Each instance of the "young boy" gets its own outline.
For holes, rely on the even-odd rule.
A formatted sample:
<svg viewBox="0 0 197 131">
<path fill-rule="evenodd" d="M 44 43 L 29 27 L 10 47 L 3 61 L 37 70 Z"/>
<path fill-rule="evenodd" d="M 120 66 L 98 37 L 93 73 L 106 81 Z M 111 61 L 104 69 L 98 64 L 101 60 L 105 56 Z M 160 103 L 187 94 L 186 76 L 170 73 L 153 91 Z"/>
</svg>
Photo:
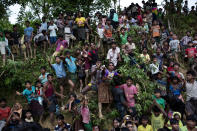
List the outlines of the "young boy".
<svg viewBox="0 0 197 131">
<path fill-rule="evenodd" d="M 51 44 L 55 44 L 56 43 L 56 39 L 57 35 L 56 36 L 56 31 L 58 31 L 58 29 L 56 25 L 54 23 L 52 19 L 50 22 L 49 28 L 48 26 L 48 29 L 50 33 L 50 42 Z"/>
<path fill-rule="evenodd" d="M 53 56 L 57 56 L 58 55 L 62 52 L 64 51 L 64 49 L 68 47 L 68 44 L 66 40 L 64 40 L 63 35 L 59 35 L 58 40 L 56 42 L 56 46 L 57 44 L 56 50 L 53 54 Z"/>
<path fill-rule="evenodd" d="M 181 131 L 196 131 L 197 130 L 196 126 L 197 124 L 196 120 L 195 115 L 190 115 L 186 117 L 186 126 L 183 126 L 181 129 Z"/>
<path fill-rule="evenodd" d="M 36 84 L 36 93 L 38 97 L 38 101 L 40 105 L 43 105 L 43 96 L 42 87 L 43 89 L 41 82 L 40 81 L 36 81 L 35 86 Z"/>
<path fill-rule="evenodd" d="M 6 124 L 6 122 L 10 114 L 11 110 L 11 108 L 7 106 L 7 102 L 6 99 L 2 98 L 1 100 L 0 98 L 0 129 L 1 131 Z"/>
<path fill-rule="evenodd" d="M 33 58 L 32 49 L 32 45 L 31 47 L 33 37 L 33 33 L 34 29 L 31 27 L 30 26 L 30 22 L 28 21 L 24 22 L 26 23 L 26 29 L 24 29 L 24 36 L 25 44 L 27 48 L 27 53 L 28 57 L 29 57 Z"/>
<path fill-rule="evenodd" d="M 57 113 L 58 112 L 57 107 L 58 107 L 57 103 L 56 96 L 58 96 L 62 98 L 64 98 L 64 96 L 60 93 L 56 92 L 55 87 L 54 89 L 54 85 L 52 81 L 53 81 L 53 76 L 52 74 L 48 74 L 47 76 L 48 82 L 44 85 L 43 90 L 43 97 L 46 102 L 47 102 L 49 113 L 50 111 L 50 120 L 51 124 L 55 124 L 53 123 L 54 121 L 54 113 Z"/>
<path fill-rule="evenodd" d="M 67 66 L 68 72 L 69 70 L 70 79 L 73 81 L 77 80 L 76 79 L 76 75 L 77 67 L 75 61 L 76 63 L 76 58 L 75 58 L 72 56 L 71 55 L 69 51 L 67 51 L 66 54 L 65 62 Z"/>
<path fill-rule="evenodd" d="M 193 65 L 194 59 L 197 55 L 197 51 L 195 47 L 193 47 L 193 44 L 191 40 L 188 44 L 189 47 L 185 50 L 185 58 L 187 58 L 190 66 L 192 63 Z"/>
<path fill-rule="evenodd" d="M 21 93 L 17 91 L 16 92 L 17 95 L 21 96 L 25 96 L 26 97 L 29 104 L 30 104 L 32 100 L 38 101 L 38 98 L 36 94 L 36 88 L 33 86 L 32 85 L 30 81 L 26 81 L 25 84 L 26 89 Z"/>
<path fill-rule="evenodd" d="M 153 131 L 157 131 L 159 129 L 164 127 L 165 118 L 167 115 L 166 113 L 160 106 L 156 101 L 157 100 L 154 100 L 152 106 L 149 108 L 153 110 L 151 118 L 151 123 L 153 130 Z"/>
<path fill-rule="evenodd" d="M 153 131 L 152 126 L 148 124 L 148 117 L 146 116 L 142 116 L 141 123 L 143 124 L 138 126 L 138 131 Z"/>
<path fill-rule="evenodd" d="M 157 21 L 155 21 L 157 20 L 153 21 L 153 26 L 151 28 L 152 36 L 155 40 L 158 44 L 159 43 L 160 31 L 160 27 Z"/>
<path fill-rule="evenodd" d="M 179 121 L 173 118 L 173 119 L 170 120 L 170 124 L 172 128 L 171 131 L 180 131 L 179 125 Z"/>
<path fill-rule="evenodd" d="M 126 84 L 121 85 L 120 89 L 121 88 L 122 88 L 124 92 L 126 99 L 127 103 L 127 107 L 130 108 L 131 107 L 135 107 L 135 98 L 134 97 L 138 92 L 137 86 L 136 88 L 133 84 L 133 81 L 131 77 L 127 77 L 126 82 Z"/>
<path fill-rule="evenodd" d="M 156 57 L 153 57 L 153 63 L 149 65 L 149 68 L 151 72 L 151 77 L 152 79 L 156 79 L 157 75 L 157 72 L 158 74 L 160 70 L 160 66 L 158 62 Z"/>
<path fill-rule="evenodd" d="M 174 33 L 173 37 L 173 41 L 172 39 L 169 44 L 169 49 L 171 52 L 175 57 L 176 62 L 179 63 L 178 58 L 178 54 L 176 53 L 180 52 L 180 41 L 178 40 L 176 35 Z"/>
<path fill-rule="evenodd" d="M 71 80 L 66 78 L 66 73 L 64 65 L 59 56 L 56 56 L 56 62 L 55 64 L 51 64 L 50 59 L 48 60 L 49 64 L 55 71 L 58 83 L 60 87 L 61 94 L 63 95 L 64 89 L 66 82 L 68 82 L 72 89 L 74 88 L 74 84 Z"/>
<path fill-rule="evenodd" d="M 153 101 L 154 99 L 160 106 L 164 111 L 165 108 L 165 101 L 162 97 L 161 99 L 161 90 L 159 89 L 155 89 L 153 97 Z"/>
<path fill-rule="evenodd" d="M 41 75 L 38 77 L 40 78 L 38 78 L 42 85 L 44 85 L 48 80 L 47 79 L 47 75 L 50 74 L 46 72 L 46 67 L 44 66 L 43 65 L 40 69 Z"/>
<path fill-rule="evenodd" d="M 120 33 L 121 45 L 125 45 L 127 42 L 127 37 L 128 35 L 126 29 L 122 27 L 120 30 Z"/>
<path fill-rule="evenodd" d="M 64 118 L 65 117 L 61 114 L 59 114 L 56 118 L 57 122 L 57 126 L 55 127 L 54 131 L 70 131 L 71 129 L 71 125 L 67 123 L 65 123 Z"/>
</svg>

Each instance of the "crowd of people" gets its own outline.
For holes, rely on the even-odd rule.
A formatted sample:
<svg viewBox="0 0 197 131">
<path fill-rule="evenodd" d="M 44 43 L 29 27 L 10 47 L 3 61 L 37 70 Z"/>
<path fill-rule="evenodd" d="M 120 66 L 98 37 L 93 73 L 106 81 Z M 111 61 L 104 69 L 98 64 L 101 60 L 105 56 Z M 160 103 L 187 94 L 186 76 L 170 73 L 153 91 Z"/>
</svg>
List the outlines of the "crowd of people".
<svg viewBox="0 0 197 131">
<path fill-rule="evenodd" d="M 141 7 L 137 4 L 133 4 L 118 14 L 114 9 L 111 9 L 109 15 L 104 15 L 98 11 L 93 19 L 91 16 L 84 17 L 82 12 L 78 12 L 77 16 L 70 14 L 60 14 L 57 20 L 43 17 L 41 24 L 36 23 L 35 28 L 31 27 L 29 21 L 25 22 L 26 27 L 23 34 L 20 34 L 15 24 L 12 31 L 0 31 L 0 49 L 2 56 L 3 66 L 6 66 L 6 57 L 14 58 L 24 56 L 24 60 L 30 60 L 40 52 L 44 55 L 48 49 L 55 49 L 53 54 L 48 59 L 48 67 L 51 67 L 55 73 L 47 71 L 47 67 L 40 67 L 40 76 L 36 76 L 38 81 L 25 81 L 25 88 L 22 92 L 16 91 L 17 97 L 24 96 L 27 100 L 29 109 L 23 108 L 22 104 L 17 102 L 12 108 L 7 105 L 7 100 L 3 98 L 0 99 L 0 130 L 7 131 L 51 130 L 46 128 L 41 127 L 43 120 L 44 113 L 48 112 L 51 124 L 54 131 L 97 131 L 101 130 L 102 125 L 93 125 L 91 119 L 91 111 L 89 108 L 88 103 L 92 96 L 90 94 L 97 92 L 98 96 L 98 115 L 100 119 L 104 119 L 103 110 L 103 103 L 111 106 L 111 102 L 119 113 L 119 117 L 113 120 L 112 129 L 105 129 L 115 131 L 197 131 L 197 83 L 196 79 L 197 67 L 197 52 L 196 48 L 197 44 L 197 33 L 187 31 L 184 37 L 179 36 L 174 32 L 165 27 L 163 20 L 165 13 L 157 7 L 157 2 L 141 2 L 145 5 Z M 122 83 L 123 79 L 121 73 L 118 69 L 121 64 L 125 64 L 123 60 L 123 55 L 129 57 L 130 68 L 140 68 L 157 86 L 152 95 L 153 102 L 146 114 L 139 113 L 136 108 L 136 99 L 139 92 L 140 86 L 135 84 L 133 79 L 135 74 L 128 74 L 126 81 Z M 67 118 L 61 113 L 66 111 L 72 113 L 72 123 L 67 123 Z M 129 32 L 135 30 L 141 41 L 134 42 L 133 37 Z M 183 68 L 188 71 L 180 70 L 183 65 L 183 61 L 189 63 Z M 81 48 L 75 49 L 76 43 L 80 43 Z M 196 10 L 192 7 L 191 13 L 196 14 Z M 65 102 L 65 97 L 69 97 L 69 101 Z M 186 12 L 185 7 L 183 11 Z"/>
</svg>

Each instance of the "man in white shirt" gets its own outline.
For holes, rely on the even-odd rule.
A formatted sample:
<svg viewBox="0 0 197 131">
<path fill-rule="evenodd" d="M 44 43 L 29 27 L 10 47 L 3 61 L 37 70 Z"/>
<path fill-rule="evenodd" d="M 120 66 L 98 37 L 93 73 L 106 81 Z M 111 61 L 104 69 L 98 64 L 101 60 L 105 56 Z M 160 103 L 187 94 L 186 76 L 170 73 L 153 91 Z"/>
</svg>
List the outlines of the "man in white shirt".
<svg viewBox="0 0 197 131">
<path fill-rule="evenodd" d="M 197 81 L 195 79 L 195 73 L 192 71 L 188 71 L 187 74 L 187 81 L 185 82 L 186 92 L 186 97 L 187 95 L 186 102 L 186 111 L 187 115 L 194 115 L 192 114 L 197 113 L 197 107 L 196 109 L 197 105 Z"/>
<path fill-rule="evenodd" d="M 47 30 L 47 25 L 46 18 L 44 17 L 42 17 L 42 21 L 39 31 L 40 33 L 44 30 L 48 31 Z"/>
<path fill-rule="evenodd" d="M 55 25 L 53 20 L 50 21 L 50 27 L 49 25 L 48 29 L 50 33 L 50 43 L 52 44 L 56 43 L 56 39 L 57 35 L 56 36 L 56 31 L 58 31 L 58 29 L 56 25 Z"/>
<path fill-rule="evenodd" d="M 116 45 L 115 41 L 113 44 L 112 42 L 112 48 L 110 49 L 109 50 L 107 54 L 107 60 L 108 58 L 109 62 L 111 62 L 115 65 L 113 66 L 117 66 L 118 61 L 121 61 L 120 52 L 120 48 L 116 46 Z"/>
</svg>

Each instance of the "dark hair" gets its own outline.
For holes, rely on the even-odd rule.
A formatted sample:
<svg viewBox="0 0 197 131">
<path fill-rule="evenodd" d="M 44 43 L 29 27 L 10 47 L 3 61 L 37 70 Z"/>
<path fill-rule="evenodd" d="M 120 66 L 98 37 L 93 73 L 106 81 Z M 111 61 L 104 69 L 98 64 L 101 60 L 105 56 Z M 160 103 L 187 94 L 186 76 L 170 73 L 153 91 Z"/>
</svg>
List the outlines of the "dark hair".
<svg viewBox="0 0 197 131">
<path fill-rule="evenodd" d="M 47 77 L 48 79 L 49 76 L 53 77 L 53 74 L 48 74 Z"/>
<path fill-rule="evenodd" d="M 180 122 L 176 119 L 174 118 L 170 120 L 170 124 L 173 125 L 178 124 Z"/>
<path fill-rule="evenodd" d="M 121 77 L 117 75 L 118 76 L 114 76 L 113 79 L 113 84 L 114 86 L 118 86 L 121 85 L 122 79 Z"/>
<path fill-rule="evenodd" d="M 157 88 L 154 90 L 154 93 L 161 93 L 161 90 Z"/>
<path fill-rule="evenodd" d="M 64 35 L 60 34 L 59 33 L 58 38 L 63 38 L 63 36 Z"/>
<path fill-rule="evenodd" d="M 116 119 L 116 121 L 121 122 L 121 119 L 117 117 L 118 118 L 113 119 L 113 123 Z"/>
<path fill-rule="evenodd" d="M 131 121 L 127 121 L 125 125 L 132 124 L 132 122 Z"/>
<path fill-rule="evenodd" d="M 112 64 L 114 67 L 114 63 L 110 62 L 109 63 L 108 65 Z"/>
<path fill-rule="evenodd" d="M 60 56 L 56 56 L 55 58 L 60 58 Z"/>
<path fill-rule="evenodd" d="M 13 28 L 17 27 L 16 23 L 14 26 L 13 24 Z"/>
<path fill-rule="evenodd" d="M 1 102 L 5 102 L 6 104 L 7 100 L 5 98 L 1 98 L 0 100 L 0 104 Z"/>
<path fill-rule="evenodd" d="M 66 55 L 70 54 L 70 51 L 66 51 L 65 53 Z"/>
<path fill-rule="evenodd" d="M 196 122 L 197 121 L 195 116 L 194 115 L 190 115 L 186 117 L 187 122 L 188 121 L 191 121 Z"/>
<path fill-rule="evenodd" d="M 141 120 L 147 120 L 148 122 L 149 119 L 147 115 L 143 115 L 141 118 Z"/>
<path fill-rule="evenodd" d="M 160 110 L 157 106 L 153 106 L 152 110 L 154 111 L 152 112 L 159 113 L 160 111 Z"/>
<path fill-rule="evenodd" d="M 12 116 L 15 115 L 19 117 L 20 117 L 20 114 L 17 112 L 13 112 Z"/>
<path fill-rule="evenodd" d="M 191 74 L 194 78 L 196 75 L 194 71 L 187 71 L 186 75 L 187 74 Z"/>
<path fill-rule="evenodd" d="M 41 83 L 40 80 L 37 80 L 35 83 L 36 86 L 38 83 Z"/>
<path fill-rule="evenodd" d="M 129 37 L 132 38 L 131 34 L 130 36 L 129 34 L 127 37 L 128 40 Z"/>
<path fill-rule="evenodd" d="M 58 114 L 60 115 L 57 115 L 56 119 L 63 120 L 64 120 L 64 116 L 62 114 Z"/>
<path fill-rule="evenodd" d="M 70 93 L 69 98 L 72 96 L 76 99 L 77 97 L 75 93 Z"/>
<path fill-rule="evenodd" d="M 178 81 L 176 82 L 180 82 L 180 79 L 176 76 L 175 76 L 171 78 L 171 81 L 176 80 Z"/>
<path fill-rule="evenodd" d="M 29 23 L 31 22 L 27 20 L 26 22 L 25 20 L 25 23 Z"/>
<path fill-rule="evenodd" d="M 45 66 L 41 66 L 40 70 L 41 69 L 47 70 L 46 69 L 46 67 Z"/>
<path fill-rule="evenodd" d="M 126 82 L 128 80 L 132 80 L 133 82 L 133 80 L 129 75 L 126 79 Z"/>
<path fill-rule="evenodd" d="M 31 82 L 29 80 L 25 82 L 25 86 L 27 84 L 31 84 Z"/>
</svg>

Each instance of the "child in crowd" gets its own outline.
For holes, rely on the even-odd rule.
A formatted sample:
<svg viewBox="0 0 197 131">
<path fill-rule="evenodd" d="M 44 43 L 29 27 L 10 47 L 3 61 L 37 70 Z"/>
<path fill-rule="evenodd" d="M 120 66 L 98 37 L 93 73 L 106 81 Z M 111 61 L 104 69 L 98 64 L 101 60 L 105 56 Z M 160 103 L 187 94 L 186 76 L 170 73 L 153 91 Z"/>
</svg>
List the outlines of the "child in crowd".
<svg viewBox="0 0 197 131">
<path fill-rule="evenodd" d="M 159 26 L 157 21 L 155 21 L 157 20 L 153 21 L 153 24 L 151 28 L 152 36 L 155 40 L 158 44 L 159 43 L 160 31 L 160 26 Z"/>
<path fill-rule="evenodd" d="M 36 93 L 38 97 L 38 102 L 41 104 L 39 105 L 43 105 L 43 91 L 42 93 L 43 88 L 41 82 L 40 81 L 36 81 L 35 86 L 36 84 Z"/>
<path fill-rule="evenodd" d="M 103 42 L 104 34 L 104 29 L 102 25 L 102 23 L 99 23 L 97 28 L 98 38 L 98 42 L 101 46 L 102 45 L 102 46 L 104 49 L 104 45 L 101 43 Z"/>
<path fill-rule="evenodd" d="M 164 127 L 165 117 L 166 116 L 168 115 L 165 113 L 165 112 L 156 101 L 153 101 L 153 105 L 151 107 L 153 111 L 152 113 L 151 120 L 151 125 L 153 129 L 153 131 L 157 131 L 159 129 Z"/>
<path fill-rule="evenodd" d="M 40 69 L 41 75 L 38 77 L 40 78 L 38 78 L 42 85 L 44 85 L 48 80 L 47 79 L 47 75 L 50 74 L 46 72 L 46 67 L 44 66 L 43 65 Z"/>
<path fill-rule="evenodd" d="M 56 50 L 53 54 L 52 56 L 57 56 L 58 55 L 65 50 L 66 47 L 67 49 L 68 45 L 68 44 L 66 40 L 64 40 L 63 35 L 59 35 L 58 40 L 56 42 L 56 46 L 57 44 Z"/>
<path fill-rule="evenodd" d="M 30 122 L 34 122 L 34 120 L 32 116 L 32 114 L 30 110 L 27 110 L 25 116 L 25 122 L 30 123 Z"/>
<path fill-rule="evenodd" d="M 57 26 L 55 25 L 53 19 L 52 21 L 51 19 L 50 24 L 48 28 L 49 33 L 50 31 L 50 42 L 51 44 L 55 44 L 56 42 L 56 37 L 57 37 L 56 33 L 58 30 Z"/>
<path fill-rule="evenodd" d="M 138 131 L 153 131 L 152 126 L 148 124 L 148 119 L 149 121 L 148 116 L 142 116 L 141 121 L 141 125 L 138 126 Z"/>
<path fill-rule="evenodd" d="M 150 56 L 149 56 L 147 48 L 143 48 L 142 54 L 140 54 L 140 57 L 145 64 L 148 64 L 150 60 Z"/>
<path fill-rule="evenodd" d="M 171 118 L 177 120 L 178 123 L 176 123 L 180 126 L 178 127 L 181 128 L 183 127 L 183 124 L 181 120 L 181 114 L 178 112 L 173 112 L 173 117 Z M 167 125 L 168 127 L 168 129 L 172 129 L 171 121 L 168 121 Z"/>
<path fill-rule="evenodd" d="M 72 93 L 71 93 L 69 97 L 69 99 L 67 105 L 66 104 L 65 109 L 68 109 L 69 112 L 73 111 L 73 108 L 75 105 L 80 103 L 80 102 L 79 98 L 78 100 L 76 94 Z"/>
<path fill-rule="evenodd" d="M 82 105 L 80 110 L 81 110 L 82 121 L 85 129 L 85 131 L 92 131 L 92 127 L 90 119 L 90 112 L 88 106 L 88 99 L 86 98 L 85 97 L 82 101 Z"/>
<path fill-rule="evenodd" d="M 80 93 L 82 90 L 85 77 L 85 63 L 83 63 L 82 59 L 78 59 L 77 64 L 76 62 L 77 66 L 77 74 L 79 75 L 77 75 L 79 79 L 80 83 Z"/>
<path fill-rule="evenodd" d="M 159 65 L 158 61 L 156 57 L 153 57 L 153 63 L 150 64 L 149 67 L 151 74 L 151 78 L 155 80 L 157 76 L 157 72 L 158 74 L 160 70 L 160 63 Z"/>
<path fill-rule="evenodd" d="M 57 120 L 57 124 L 54 130 L 55 131 L 70 131 L 71 129 L 71 125 L 65 122 L 64 117 L 62 114 L 58 114 L 60 115 L 57 115 L 56 120 Z"/>
<path fill-rule="evenodd" d="M 170 48 L 169 49 L 170 51 L 175 57 L 176 62 L 179 63 L 178 56 L 178 54 L 177 53 L 181 51 L 180 48 L 180 42 L 175 34 L 173 36 L 173 40 L 170 41 L 169 46 Z"/>
<path fill-rule="evenodd" d="M 161 90 L 159 89 L 155 89 L 153 97 L 153 100 L 157 102 L 162 109 L 165 110 L 165 105 L 166 103 L 164 99 L 162 98 L 161 97 Z"/>
<path fill-rule="evenodd" d="M 125 28 L 123 26 L 120 30 L 120 33 L 121 45 L 125 45 L 127 42 L 127 38 L 128 34 Z"/>
<path fill-rule="evenodd" d="M 33 58 L 32 49 L 32 45 L 33 33 L 34 29 L 31 27 L 30 26 L 30 22 L 28 21 L 25 22 L 26 26 L 26 29 L 24 31 L 24 39 L 25 45 L 27 49 L 27 53 L 28 57 L 29 57 Z"/>
<path fill-rule="evenodd" d="M 195 47 L 193 47 L 193 44 L 191 40 L 189 43 L 188 41 L 188 47 L 185 51 L 185 58 L 187 58 L 190 66 L 193 64 L 194 60 L 194 59 L 197 55 L 197 51 Z"/>
<path fill-rule="evenodd" d="M 186 117 L 186 125 L 182 127 L 181 126 L 181 131 L 196 131 L 197 130 L 196 125 L 197 124 L 196 119 L 194 115 L 190 115 Z"/>
<path fill-rule="evenodd" d="M 4 126 L 5 126 L 10 114 L 11 110 L 11 108 L 7 106 L 7 102 L 6 99 L 2 98 L 1 100 L 0 98 L 0 130 L 2 130 Z"/>
<path fill-rule="evenodd" d="M 126 82 L 126 84 L 121 85 L 120 89 L 121 88 L 122 88 L 124 92 L 126 99 L 128 109 L 130 107 L 135 107 L 135 97 L 133 96 L 137 95 L 138 91 L 138 90 L 133 84 L 133 79 L 131 77 L 127 77 Z"/>
<path fill-rule="evenodd" d="M 132 38 L 131 36 L 127 36 L 127 43 L 124 45 L 122 47 L 123 50 L 134 50 L 136 49 L 135 43 L 133 43 Z M 126 49 L 126 48 L 127 48 L 128 49 Z"/>
</svg>

